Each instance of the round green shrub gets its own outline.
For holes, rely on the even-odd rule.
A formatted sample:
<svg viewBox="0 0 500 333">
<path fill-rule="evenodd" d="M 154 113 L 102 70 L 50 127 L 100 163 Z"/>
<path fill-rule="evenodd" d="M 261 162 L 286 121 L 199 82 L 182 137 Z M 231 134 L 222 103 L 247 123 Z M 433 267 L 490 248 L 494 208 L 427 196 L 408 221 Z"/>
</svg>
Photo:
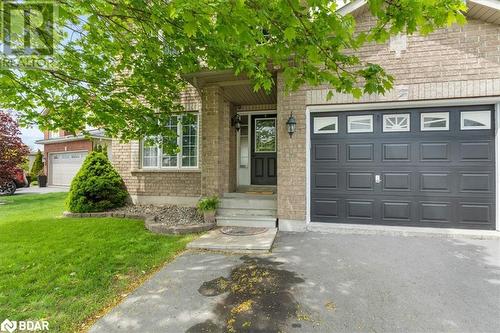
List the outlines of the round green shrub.
<svg viewBox="0 0 500 333">
<path fill-rule="evenodd" d="M 81 168 L 72 181 L 66 204 L 69 211 L 77 213 L 98 212 L 118 207 L 125 205 L 128 195 L 123 180 L 114 168 L 104 153 L 93 151 L 86 158 Z"/>
</svg>

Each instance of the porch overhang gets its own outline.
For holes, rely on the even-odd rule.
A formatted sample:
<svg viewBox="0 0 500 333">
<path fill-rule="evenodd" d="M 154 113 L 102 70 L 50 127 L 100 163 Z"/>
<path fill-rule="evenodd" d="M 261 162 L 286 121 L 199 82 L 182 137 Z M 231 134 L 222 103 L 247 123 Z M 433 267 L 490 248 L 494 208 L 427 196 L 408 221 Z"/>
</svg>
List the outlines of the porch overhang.
<svg viewBox="0 0 500 333">
<path fill-rule="evenodd" d="M 267 93 L 263 90 L 254 91 L 252 82 L 246 75 L 235 75 L 233 70 L 226 70 L 222 71 L 204 71 L 182 75 L 191 84 L 200 91 L 204 88 L 210 86 L 217 86 L 221 88 L 224 94 L 224 98 L 235 105 L 275 104 L 277 101 L 277 94 L 275 84 L 269 93 Z"/>
</svg>

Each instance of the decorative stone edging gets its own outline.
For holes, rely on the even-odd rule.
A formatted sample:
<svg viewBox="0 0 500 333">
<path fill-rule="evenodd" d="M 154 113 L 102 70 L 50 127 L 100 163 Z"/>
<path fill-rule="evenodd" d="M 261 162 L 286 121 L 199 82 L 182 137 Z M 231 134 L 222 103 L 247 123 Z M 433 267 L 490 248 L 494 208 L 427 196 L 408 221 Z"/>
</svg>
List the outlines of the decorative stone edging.
<svg viewBox="0 0 500 333">
<path fill-rule="evenodd" d="M 136 219 L 140 219 L 144 221 L 146 228 L 152 232 L 160 234 L 183 234 L 204 232 L 210 230 L 215 227 L 215 223 L 209 223 L 185 225 L 181 225 L 171 226 L 158 223 L 156 217 L 154 216 L 131 214 L 120 212 L 106 212 L 84 213 L 63 212 L 63 216 L 72 218 L 95 217 L 112 217 Z"/>
</svg>

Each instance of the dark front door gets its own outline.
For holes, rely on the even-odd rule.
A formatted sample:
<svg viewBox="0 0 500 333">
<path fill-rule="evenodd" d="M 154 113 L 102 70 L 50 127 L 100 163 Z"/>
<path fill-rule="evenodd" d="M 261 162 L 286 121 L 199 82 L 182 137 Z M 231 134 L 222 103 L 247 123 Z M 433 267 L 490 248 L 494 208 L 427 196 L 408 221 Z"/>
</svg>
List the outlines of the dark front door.
<svg viewBox="0 0 500 333">
<path fill-rule="evenodd" d="M 311 221 L 318 222 L 358 223 L 434 227 L 495 229 L 495 151 L 494 110 L 486 105 L 447 108 L 392 110 L 361 112 L 335 112 L 313 113 L 311 117 Z"/>
<path fill-rule="evenodd" d="M 251 117 L 252 122 L 251 167 L 251 185 L 277 185 L 277 156 L 276 151 L 277 147 L 276 130 L 276 115 L 272 114 L 273 115 L 256 115 Z"/>
</svg>

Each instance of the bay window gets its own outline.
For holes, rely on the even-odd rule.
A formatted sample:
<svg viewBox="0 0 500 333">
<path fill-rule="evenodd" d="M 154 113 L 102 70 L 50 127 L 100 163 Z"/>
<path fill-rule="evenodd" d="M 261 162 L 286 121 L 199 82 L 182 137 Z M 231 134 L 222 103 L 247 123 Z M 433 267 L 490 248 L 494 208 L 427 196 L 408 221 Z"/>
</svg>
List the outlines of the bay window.
<svg viewBox="0 0 500 333">
<path fill-rule="evenodd" d="M 142 145 L 142 167 L 146 169 L 156 168 L 157 169 L 192 169 L 198 167 L 199 123 L 198 118 L 198 114 L 188 114 L 180 116 L 172 116 L 165 126 L 175 135 L 171 136 L 158 138 L 152 138 L 149 140 L 143 140 Z"/>
</svg>

